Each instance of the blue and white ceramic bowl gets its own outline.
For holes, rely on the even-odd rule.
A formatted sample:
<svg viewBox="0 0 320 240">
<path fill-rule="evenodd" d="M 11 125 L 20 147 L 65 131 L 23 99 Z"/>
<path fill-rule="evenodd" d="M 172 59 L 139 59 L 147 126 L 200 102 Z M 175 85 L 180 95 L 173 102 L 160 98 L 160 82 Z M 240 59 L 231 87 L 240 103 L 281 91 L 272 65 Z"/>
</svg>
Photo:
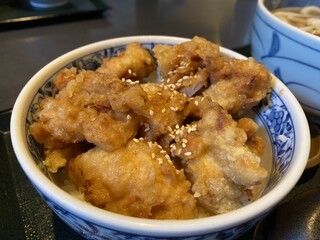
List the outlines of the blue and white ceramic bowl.
<svg viewBox="0 0 320 240">
<path fill-rule="evenodd" d="M 256 60 L 261 62 L 274 74 L 285 83 L 297 98 L 308 115 L 320 124 L 320 37 L 308 33 L 286 23 L 274 16 L 270 11 L 282 7 L 302 7 L 308 5 L 320 6 L 320 1 L 316 0 L 308 0 L 303 1 L 299 0 L 258 0 L 253 26 L 251 47 L 252 45 L 252 55 Z"/>
<path fill-rule="evenodd" d="M 249 205 L 228 213 L 200 219 L 186 220 L 150 220 L 125 216 L 99 209 L 72 196 L 63 190 L 59 184 L 46 170 L 42 163 L 43 149 L 33 140 L 28 130 L 29 125 L 36 119 L 35 113 L 39 107 L 39 103 L 46 95 L 51 95 L 55 92 L 52 81 L 57 72 L 66 67 L 74 66 L 78 68 L 95 69 L 101 62 L 102 58 L 113 56 L 123 49 L 129 43 L 136 41 L 140 42 L 144 47 L 150 49 L 157 44 L 176 44 L 189 39 L 161 36 L 134 36 L 107 40 L 95 43 L 79 48 L 64 55 L 51 62 L 37 73 L 25 86 L 17 99 L 12 113 L 11 124 L 11 134 L 13 147 L 21 166 L 39 193 L 56 214 L 72 228 L 81 235 L 87 238 L 94 239 L 201 239 L 209 237 L 213 239 L 232 239 L 238 237 L 251 228 L 277 204 L 281 201 L 294 186 L 300 177 L 305 167 L 309 155 L 310 139 L 308 124 L 304 113 L 297 100 L 284 84 L 274 77 L 270 101 L 263 102 L 248 114 L 256 120 L 260 126 L 259 130 L 264 139 L 266 146 L 266 151 L 262 163 L 270 172 L 269 180 L 260 198 Z M 245 57 L 222 47 L 221 52 L 227 56 L 239 58 Z"/>
</svg>

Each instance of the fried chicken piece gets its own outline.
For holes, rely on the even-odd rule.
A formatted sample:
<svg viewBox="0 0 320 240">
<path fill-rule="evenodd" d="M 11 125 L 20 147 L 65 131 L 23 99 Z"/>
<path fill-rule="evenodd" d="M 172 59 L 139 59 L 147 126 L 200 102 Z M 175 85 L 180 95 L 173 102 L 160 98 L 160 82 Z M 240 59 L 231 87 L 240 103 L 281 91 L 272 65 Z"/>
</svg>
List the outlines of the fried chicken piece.
<svg viewBox="0 0 320 240">
<path fill-rule="evenodd" d="M 151 54 L 138 43 L 132 43 L 126 46 L 126 50 L 122 52 L 116 57 L 110 58 L 112 59 L 107 58 L 103 59 L 103 63 L 97 70 L 97 72 L 103 73 L 109 76 L 134 80 L 140 80 L 147 76 L 156 69 L 156 64 Z"/>
<path fill-rule="evenodd" d="M 43 145 L 45 149 L 51 148 L 52 149 L 58 149 L 62 148 L 67 144 L 63 142 L 54 138 L 53 137 L 48 131 L 46 131 L 43 124 L 39 122 L 34 122 L 34 123 L 30 125 L 29 129 L 30 133 L 34 138 L 36 141 L 37 142 Z"/>
<path fill-rule="evenodd" d="M 243 60 L 232 58 L 227 58 L 222 69 L 214 72 L 210 87 L 204 91 L 203 95 L 211 98 L 213 102 L 217 102 L 231 114 L 242 114 L 247 109 L 249 109 L 258 104 L 260 100 L 266 97 L 271 85 L 271 76 L 267 69 L 261 64 L 257 62 L 252 58 L 248 58 L 247 60 Z"/>
<path fill-rule="evenodd" d="M 163 83 L 171 86 L 183 93 L 185 93 L 190 97 L 194 95 L 202 89 L 208 87 L 208 79 L 211 78 L 211 74 L 222 68 L 223 64 L 223 59 L 220 55 L 219 46 L 201 37 L 195 37 L 190 41 L 185 42 L 173 46 L 163 45 L 158 45 L 153 48 L 154 55 L 161 70 L 161 76 L 163 79 Z"/>
<path fill-rule="evenodd" d="M 149 115 L 147 115 L 140 130 L 140 135 L 148 140 L 161 142 L 163 147 L 169 146 L 169 142 L 172 140 L 168 136 L 169 130 L 177 125 L 180 125 L 186 117 L 185 108 L 188 99 L 185 95 L 178 92 L 177 91 L 162 84 L 150 83 L 141 84 L 142 89 L 146 92 L 148 100 L 150 106 L 152 106 L 149 110 Z"/>
<path fill-rule="evenodd" d="M 250 150 L 251 151 L 255 154 L 261 158 L 263 155 L 265 147 L 264 141 L 263 141 L 262 137 L 261 137 L 257 135 L 253 135 L 253 136 L 247 139 L 246 145 Z"/>
<path fill-rule="evenodd" d="M 218 214 L 230 211 L 238 208 L 244 205 L 251 197 L 251 188 L 256 185 L 260 184 L 267 176 L 267 171 L 260 166 L 260 158 L 246 146 L 247 136 L 245 131 L 237 126 L 237 122 L 220 106 L 207 98 L 203 98 L 198 102 L 201 119 L 179 129 L 175 131 L 175 143 L 171 145 L 171 150 L 172 154 L 181 158 L 181 162 L 185 169 L 186 175 L 192 184 L 192 191 L 197 198 L 200 205 L 206 209 L 212 214 Z"/>
<path fill-rule="evenodd" d="M 135 112 L 145 115 L 150 114 L 146 109 L 148 106 L 146 94 L 139 85 L 123 82 L 116 78 L 110 79 L 105 75 L 90 71 L 81 71 L 74 80 L 69 81 L 67 85 L 54 97 L 47 97 L 41 102 L 39 114 L 39 120 L 37 124 L 41 124 L 44 131 L 49 133 L 53 138 L 66 143 L 72 143 L 81 142 L 85 140 L 109 151 L 113 150 L 122 146 L 136 134 L 139 124 L 139 117 Z"/>
<path fill-rule="evenodd" d="M 60 168 L 64 168 L 69 160 L 75 157 L 79 154 L 86 151 L 92 147 L 89 143 L 85 142 L 73 143 L 68 143 L 68 144 L 56 139 L 48 132 L 44 128 L 44 124 L 36 122 L 30 126 L 29 130 L 31 134 L 38 143 L 43 144 L 44 150 L 44 159 L 43 163 L 51 173 L 56 173 Z"/>
<path fill-rule="evenodd" d="M 45 159 L 43 163 L 50 172 L 54 173 L 58 172 L 59 169 L 62 168 L 66 167 L 68 161 L 69 161 L 74 158 L 78 155 L 89 150 L 92 146 L 89 144 L 85 142 L 80 142 L 82 143 L 67 144 L 63 145 L 65 146 L 61 148 L 50 148 L 46 149 L 44 153 L 45 155 Z"/>
<path fill-rule="evenodd" d="M 251 118 L 243 117 L 244 118 L 240 118 L 237 122 L 237 127 L 242 128 L 246 133 L 248 138 L 252 137 L 256 132 L 258 130 L 258 126 Z"/>
<path fill-rule="evenodd" d="M 96 147 L 80 155 L 68 163 L 68 174 L 72 182 L 76 184 L 81 192 L 83 192 L 85 200 L 96 206 L 113 212 L 136 217 L 158 219 L 188 219 L 197 217 L 197 213 L 196 202 L 193 196 L 189 193 L 190 183 L 186 179 L 183 170 L 177 170 L 173 165 L 168 154 L 158 144 L 135 138 L 129 141 L 127 145 L 112 152 L 108 152 Z"/>
<path fill-rule="evenodd" d="M 59 91 L 66 86 L 68 82 L 76 78 L 77 72 L 77 68 L 73 67 L 72 68 L 68 68 L 64 69 L 58 73 L 58 74 L 55 78 L 54 83 L 56 87 L 58 90 Z"/>
<path fill-rule="evenodd" d="M 258 131 L 258 126 L 252 119 L 244 117 L 244 118 L 239 119 L 237 122 L 237 127 L 242 128 L 246 133 L 248 138 L 246 144 L 252 152 L 259 156 L 261 158 L 264 152 L 264 144 L 263 140 L 260 136 L 256 135 L 257 129 Z"/>
<path fill-rule="evenodd" d="M 189 97 L 200 94 L 199 90 L 205 90 L 203 95 L 209 97 L 215 102 L 217 102 L 231 114 L 241 113 L 257 104 L 261 99 L 265 98 L 271 85 L 271 75 L 263 65 L 257 62 L 252 57 L 247 60 L 242 60 L 220 56 L 219 46 L 214 44 L 203 38 L 195 37 L 190 41 L 172 46 L 162 45 L 155 46 L 153 50 L 161 71 L 163 83 L 171 86 L 181 92 L 187 93 Z"/>
</svg>

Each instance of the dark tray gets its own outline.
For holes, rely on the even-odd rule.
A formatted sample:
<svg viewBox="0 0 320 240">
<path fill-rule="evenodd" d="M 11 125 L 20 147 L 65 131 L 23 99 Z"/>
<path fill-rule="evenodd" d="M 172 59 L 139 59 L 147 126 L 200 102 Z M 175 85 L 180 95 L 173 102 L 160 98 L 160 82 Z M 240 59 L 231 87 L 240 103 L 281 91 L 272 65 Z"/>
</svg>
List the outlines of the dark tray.
<svg viewBox="0 0 320 240">
<path fill-rule="evenodd" d="M 98 17 L 100 13 L 102 13 L 109 8 L 106 4 L 99 0 L 69 0 L 69 2 L 63 6 L 45 9 L 37 8 L 31 6 L 28 0 L 16 0 L 11 3 L 0 5 L 0 29 L 6 30 L 15 27 L 15 28 L 32 26 L 44 24 L 57 23 L 70 20 L 79 20 L 92 17 Z"/>
<path fill-rule="evenodd" d="M 34 189 L 19 165 L 12 148 L 10 137 L 10 123 L 11 111 L 0 112 L 0 205 L 0 240 L 24 239 L 41 240 L 46 239 L 55 240 L 66 240 L 83 239 L 54 214 Z M 320 171 L 319 167 L 314 167 L 306 170 L 297 185 L 287 197 L 284 201 L 289 200 L 296 195 L 309 189 L 320 187 Z M 264 231 L 258 231 L 259 235 L 255 234 L 255 227 L 237 240 L 242 240 L 259 239 L 264 240 L 264 236 L 259 233 Z"/>
</svg>

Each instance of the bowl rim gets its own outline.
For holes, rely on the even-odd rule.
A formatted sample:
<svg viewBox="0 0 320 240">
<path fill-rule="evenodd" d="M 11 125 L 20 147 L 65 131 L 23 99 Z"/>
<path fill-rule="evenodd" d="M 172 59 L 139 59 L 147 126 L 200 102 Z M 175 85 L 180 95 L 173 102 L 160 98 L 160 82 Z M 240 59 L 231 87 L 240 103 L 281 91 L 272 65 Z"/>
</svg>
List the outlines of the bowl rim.
<svg viewBox="0 0 320 240">
<path fill-rule="evenodd" d="M 316 49 L 314 45 L 312 44 L 317 44 L 320 46 L 320 37 L 309 33 L 289 24 L 274 16 L 271 12 L 266 6 L 265 4 L 265 0 L 258 0 L 256 8 L 262 12 L 271 22 L 272 26 L 268 23 L 266 21 L 266 24 L 270 27 L 275 28 L 277 27 L 283 30 L 278 32 L 280 32 L 288 38 L 289 38 L 293 41 L 299 42 L 301 44 L 314 49 L 318 51 L 320 51 L 320 47 Z M 298 37 L 303 38 L 303 41 L 298 41 L 289 36 L 295 34 L 296 34 Z"/>
<path fill-rule="evenodd" d="M 293 157 L 294 161 L 290 165 L 283 179 L 269 192 L 260 198 L 246 206 L 240 208 L 231 212 L 205 218 L 186 220 L 158 220 L 144 219 L 126 216 L 100 209 L 73 197 L 49 180 L 40 170 L 29 151 L 26 138 L 25 125 L 25 120 L 29 109 L 29 105 L 38 89 L 50 76 L 72 61 L 79 58 L 108 47 L 125 44 L 135 41 L 146 43 L 150 42 L 168 44 L 176 44 L 191 39 L 177 37 L 154 35 L 143 35 L 141 36 L 133 36 L 114 38 L 100 41 L 82 46 L 66 53 L 50 62 L 36 73 L 27 83 L 20 93 L 13 107 L 10 125 L 11 138 L 14 151 L 21 166 L 29 179 L 40 192 L 70 212 L 78 216 L 101 226 L 133 234 L 149 236 L 175 237 L 180 236 L 193 236 L 231 228 L 265 214 L 285 197 L 298 181 L 304 170 L 308 159 L 310 146 L 310 132 L 302 129 L 309 129 L 307 120 L 300 105 L 289 89 L 279 80 L 273 76 L 273 90 L 281 94 L 281 98 L 285 99 L 286 103 L 291 102 L 287 107 L 290 113 L 297 113 L 292 116 L 295 127 L 296 138 L 299 143 Z M 220 47 L 221 52 L 233 56 L 240 58 L 246 58 L 240 54 L 226 48 Z"/>
</svg>

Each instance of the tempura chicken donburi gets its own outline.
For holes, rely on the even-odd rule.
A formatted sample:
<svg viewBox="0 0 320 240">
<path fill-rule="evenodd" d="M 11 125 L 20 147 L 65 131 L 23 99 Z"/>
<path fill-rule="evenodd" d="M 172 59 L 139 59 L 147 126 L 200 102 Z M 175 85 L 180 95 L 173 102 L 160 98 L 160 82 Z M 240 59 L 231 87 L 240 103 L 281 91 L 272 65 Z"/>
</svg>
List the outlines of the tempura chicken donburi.
<svg viewBox="0 0 320 240">
<path fill-rule="evenodd" d="M 266 180 L 268 173 L 260 164 L 264 149 L 262 138 L 256 134 L 258 126 L 252 119 L 243 117 L 244 112 L 260 102 L 267 94 L 271 85 L 271 77 L 267 70 L 252 58 L 242 60 L 221 56 L 218 46 L 201 37 L 195 37 L 191 40 L 174 46 L 156 45 L 150 52 L 137 43 L 130 43 L 125 51 L 110 59 L 104 59 L 96 70 L 89 70 L 72 68 L 62 70 L 55 78 L 54 82 L 57 93 L 53 96 L 47 96 L 41 102 L 37 121 L 31 124 L 29 130 L 36 141 L 44 146 L 45 152 L 44 164 L 51 173 L 67 172 L 67 181 L 72 183 L 84 200 L 100 208 L 117 213 L 137 217 L 155 219 L 191 219 L 228 212 L 243 206 L 257 197 L 254 190 Z M 156 71 L 159 69 L 161 82 L 148 82 L 148 76 Z"/>
</svg>

